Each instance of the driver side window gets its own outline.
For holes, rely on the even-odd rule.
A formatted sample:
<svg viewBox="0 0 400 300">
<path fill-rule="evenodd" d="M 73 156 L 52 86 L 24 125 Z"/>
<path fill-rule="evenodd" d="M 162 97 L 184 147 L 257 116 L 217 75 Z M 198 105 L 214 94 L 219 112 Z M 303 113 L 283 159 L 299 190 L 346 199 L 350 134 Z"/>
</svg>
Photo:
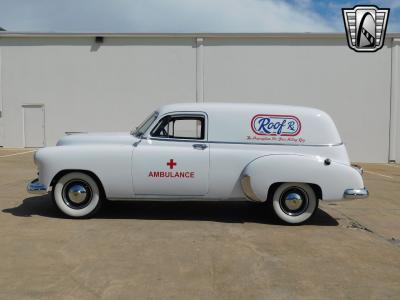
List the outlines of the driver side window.
<svg viewBox="0 0 400 300">
<path fill-rule="evenodd" d="M 184 116 L 167 116 L 161 119 L 152 131 L 150 135 L 153 137 L 172 138 L 177 139 L 190 139 L 199 140 L 204 139 L 205 135 L 205 120 L 203 116 Z"/>
</svg>

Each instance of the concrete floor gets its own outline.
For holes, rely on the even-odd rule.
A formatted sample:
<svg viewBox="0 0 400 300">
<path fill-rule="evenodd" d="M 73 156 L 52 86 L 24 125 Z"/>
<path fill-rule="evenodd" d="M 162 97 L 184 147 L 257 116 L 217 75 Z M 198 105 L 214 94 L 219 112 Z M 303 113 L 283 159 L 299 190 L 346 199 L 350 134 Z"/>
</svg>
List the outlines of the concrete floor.
<svg viewBox="0 0 400 300">
<path fill-rule="evenodd" d="M 329 299 L 400 299 L 400 165 L 365 164 L 365 181 L 372 195 L 368 199 L 334 204 L 321 203 L 321 208 L 311 222 L 302 226 L 282 226 L 271 214 L 259 205 L 247 203 L 116 203 L 106 206 L 95 218 L 88 220 L 72 220 L 64 218 L 53 205 L 47 196 L 33 197 L 25 192 L 25 185 L 36 173 L 32 160 L 32 152 L 9 157 L 20 150 L 0 150 L 0 299 L 98 299 Z"/>
</svg>

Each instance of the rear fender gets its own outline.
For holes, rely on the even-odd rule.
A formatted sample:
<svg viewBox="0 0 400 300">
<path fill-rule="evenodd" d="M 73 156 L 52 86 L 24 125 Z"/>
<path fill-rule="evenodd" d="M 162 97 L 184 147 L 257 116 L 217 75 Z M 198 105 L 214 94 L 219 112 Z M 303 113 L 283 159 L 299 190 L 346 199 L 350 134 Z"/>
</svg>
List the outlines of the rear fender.
<svg viewBox="0 0 400 300">
<path fill-rule="evenodd" d="M 284 155 L 269 155 L 258 158 L 247 165 L 243 171 L 241 181 L 244 194 L 252 201 L 263 202 L 267 200 L 269 188 L 275 183 L 292 182 L 298 182 L 316 185 L 321 189 L 322 195 L 321 199 L 326 200 L 339 200 L 343 198 L 343 194 L 346 189 L 353 188 L 363 188 L 364 186 L 360 173 L 349 165 L 333 161 L 328 164 L 324 162 L 325 159 L 318 156 L 288 154 Z"/>
</svg>

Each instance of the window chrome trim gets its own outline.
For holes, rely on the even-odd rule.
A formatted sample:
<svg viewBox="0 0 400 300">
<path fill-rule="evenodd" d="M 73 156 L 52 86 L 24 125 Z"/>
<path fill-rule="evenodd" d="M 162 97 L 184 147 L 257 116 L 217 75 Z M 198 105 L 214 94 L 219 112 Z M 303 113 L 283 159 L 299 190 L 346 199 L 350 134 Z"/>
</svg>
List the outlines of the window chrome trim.
<svg viewBox="0 0 400 300">
<path fill-rule="evenodd" d="M 157 111 L 153 111 L 153 113 L 151 114 L 139 124 L 136 128 L 131 130 L 130 133 L 130 135 L 137 137 L 140 137 L 136 135 L 136 133 L 137 129 L 143 125 L 154 116 L 155 116 L 155 118 L 151 124 L 149 126 L 146 131 L 141 134 L 142 137 L 148 130 L 148 129 L 152 127 L 152 126 L 159 117 L 159 112 Z"/>
<path fill-rule="evenodd" d="M 162 115 L 158 115 L 157 119 L 155 121 L 146 132 L 146 134 L 141 138 L 144 139 L 158 140 L 167 141 L 165 140 L 172 141 L 185 141 L 194 142 L 196 141 L 207 142 L 208 136 L 208 115 L 206 112 L 200 111 L 174 111 L 176 112 L 171 112 L 165 113 Z M 203 117 L 204 119 L 204 139 L 176 139 L 165 137 L 167 138 L 158 137 L 154 137 L 150 134 L 163 118 L 167 116 L 186 117 Z"/>
</svg>

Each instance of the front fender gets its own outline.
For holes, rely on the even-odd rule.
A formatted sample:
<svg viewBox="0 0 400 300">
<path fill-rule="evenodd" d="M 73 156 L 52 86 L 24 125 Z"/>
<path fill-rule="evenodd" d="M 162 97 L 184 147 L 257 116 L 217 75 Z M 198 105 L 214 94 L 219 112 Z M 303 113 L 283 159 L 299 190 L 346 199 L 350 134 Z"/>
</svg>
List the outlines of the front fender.
<svg viewBox="0 0 400 300">
<path fill-rule="evenodd" d="M 131 167 L 132 145 L 72 145 L 68 146 L 64 146 L 48 147 L 38 150 L 35 156 L 35 162 L 39 170 L 39 181 L 49 188 L 54 177 L 60 172 L 66 170 L 77 170 L 88 171 L 95 174 L 101 182 L 104 188 L 107 197 L 114 197 L 118 198 L 131 197 L 133 193 Z"/>
<path fill-rule="evenodd" d="M 266 201 L 268 194 L 269 187 L 274 183 L 293 182 L 298 182 L 316 184 L 321 188 L 323 200 L 339 200 L 343 198 L 344 191 L 347 189 L 361 189 L 365 187 L 360 173 L 349 165 L 333 161 L 328 164 L 324 164 L 324 159 L 318 156 L 286 154 L 288 155 L 276 155 L 269 155 L 258 158 L 247 165 L 242 174 L 242 187 L 245 194 L 254 201 Z"/>
</svg>

